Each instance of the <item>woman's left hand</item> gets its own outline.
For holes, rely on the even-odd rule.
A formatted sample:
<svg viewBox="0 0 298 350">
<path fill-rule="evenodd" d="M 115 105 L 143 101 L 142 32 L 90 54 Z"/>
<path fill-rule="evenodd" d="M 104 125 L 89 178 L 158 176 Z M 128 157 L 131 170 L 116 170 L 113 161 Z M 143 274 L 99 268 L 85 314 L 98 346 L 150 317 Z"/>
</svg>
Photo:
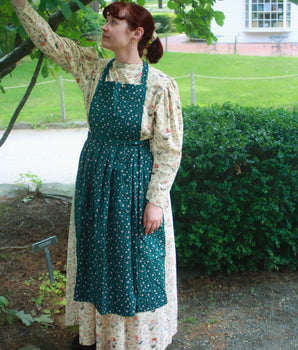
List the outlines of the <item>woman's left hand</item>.
<svg viewBox="0 0 298 350">
<path fill-rule="evenodd" d="M 162 208 L 159 207 L 149 202 L 146 206 L 144 211 L 143 226 L 145 230 L 145 234 L 147 235 L 158 229 L 162 223 L 163 219 L 163 213 Z"/>
</svg>

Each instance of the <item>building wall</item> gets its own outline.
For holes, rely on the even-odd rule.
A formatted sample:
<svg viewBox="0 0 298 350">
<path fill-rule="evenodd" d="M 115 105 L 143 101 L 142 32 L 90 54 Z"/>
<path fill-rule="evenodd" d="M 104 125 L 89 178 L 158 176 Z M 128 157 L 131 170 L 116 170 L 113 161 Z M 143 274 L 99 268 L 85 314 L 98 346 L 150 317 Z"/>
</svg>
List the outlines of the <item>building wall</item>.
<svg viewBox="0 0 298 350">
<path fill-rule="evenodd" d="M 272 43 L 273 39 L 269 36 L 282 36 L 282 42 L 289 43 L 298 43 L 298 6 L 291 2 L 291 28 L 287 28 L 286 30 L 277 30 L 273 28 L 264 28 L 261 32 L 259 28 L 257 31 L 249 30 L 245 27 L 245 0 L 217 0 L 213 9 L 224 12 L 225 18 L 224 24 L 222 27 L 218 26 L 214 20 L 211 22 L 211 30 L 218 39 L 218 43 L 234 43 L 235 39 L 239 43 Z"/>
</svg>

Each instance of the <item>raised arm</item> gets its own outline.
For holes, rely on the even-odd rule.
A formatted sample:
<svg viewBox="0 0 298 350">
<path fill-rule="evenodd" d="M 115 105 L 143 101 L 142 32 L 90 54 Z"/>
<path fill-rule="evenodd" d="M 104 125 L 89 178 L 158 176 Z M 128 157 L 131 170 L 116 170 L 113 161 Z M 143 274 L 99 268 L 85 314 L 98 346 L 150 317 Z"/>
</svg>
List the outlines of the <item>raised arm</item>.
<svg viewBox="0 0 298 350">
<path fill-rule="evenodd" d="M 97 61 L 98 57 L 96 50 L 91 47 L 82 47 L 78 45 L 73 41 L 69 39 L 61 37 L 54 32 L 46 21 L 41 17 L 38 14 L 26 0 L 11 0 L 12 5 L 15 7 L 15 11 L 28 35 L 36 47 L 37 47 L 49 57 L 57 64 L 74 75 L 76 79 L 79 79 L 85 75 L 85 70 L 87 65 L 89 70 L 93 64 Z"/>
</svg>

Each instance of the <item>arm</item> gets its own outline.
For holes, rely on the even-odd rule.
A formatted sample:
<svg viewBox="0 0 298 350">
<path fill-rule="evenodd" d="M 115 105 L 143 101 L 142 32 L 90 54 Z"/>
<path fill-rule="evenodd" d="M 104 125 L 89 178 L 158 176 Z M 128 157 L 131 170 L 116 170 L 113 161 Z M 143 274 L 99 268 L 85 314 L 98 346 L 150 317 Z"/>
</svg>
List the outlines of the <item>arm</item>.
<svg viewBox="0 0 298 350">
<path fill-rule="evenodd" d="M 166 207 L 168 203 L 169 193 L 173 183 L 180 164 L 182 149 L 182 143 L 183 129 L 182 114 L 178 89 L 175 82 L 171 79 L 157 102 L 155 113 L 155 119 L 154 134 L 151 147 L 154 157 L 154 162 L 150 181 L 146 197 L 149 202 L 145 208 L 144 217 L 144 221 L 145 233 L 150 233 L 159 227 L 162 221 L 162 208 Z"/>
<path fill-rule="evenodd" d="M 177 83 L 171 79 L 167 86 L 164 90 L 157 103 L 155 111 L 155 122 L 153 138 L 151 146 L 154 158 L 154 162 L 150 182 L 148 187 L 147 196 L 148 201 L 162 208 L 167 207 L 168 196 L 173 183 L 180 164 L 182 152 L 183 123 L 182 118 L 182 113 Z"/>
<path fill-rule="evenodd" d="M 94 48 L 89 47 L 87 48 L 80 47 L 71 40 L 66 38 L 62 38 L 55 33 L 44 19 L 40 17 L 37 13 L 26 0 L 11 0 L 11 2 L 15 7 L 15 11 L 28 35 L 35 45 L 56 63 L 66 70 L 73 74 L 76 78 L 80 78 L 84 72 L 87 61 L 89 67 L 98 58 L 97 53 Z"/>
</svg>

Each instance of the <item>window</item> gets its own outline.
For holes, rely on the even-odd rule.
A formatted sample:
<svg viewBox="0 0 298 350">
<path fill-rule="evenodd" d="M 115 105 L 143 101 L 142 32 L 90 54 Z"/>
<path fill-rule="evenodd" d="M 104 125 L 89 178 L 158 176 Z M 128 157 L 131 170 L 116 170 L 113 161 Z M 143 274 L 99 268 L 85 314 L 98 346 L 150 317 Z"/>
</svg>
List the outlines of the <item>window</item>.
<svg viewBox="0 0 298 350">
<path fill-rule="evenodd" d="M 291 27 L 291 4 L 286 0 L 246 0 L 246 9 L 245 7 L 246 15 L 246 28 L 258 30 L 265 30 L 270 29 L 271 31 L 275 29 L 279 31 Z"/>
</svg>

